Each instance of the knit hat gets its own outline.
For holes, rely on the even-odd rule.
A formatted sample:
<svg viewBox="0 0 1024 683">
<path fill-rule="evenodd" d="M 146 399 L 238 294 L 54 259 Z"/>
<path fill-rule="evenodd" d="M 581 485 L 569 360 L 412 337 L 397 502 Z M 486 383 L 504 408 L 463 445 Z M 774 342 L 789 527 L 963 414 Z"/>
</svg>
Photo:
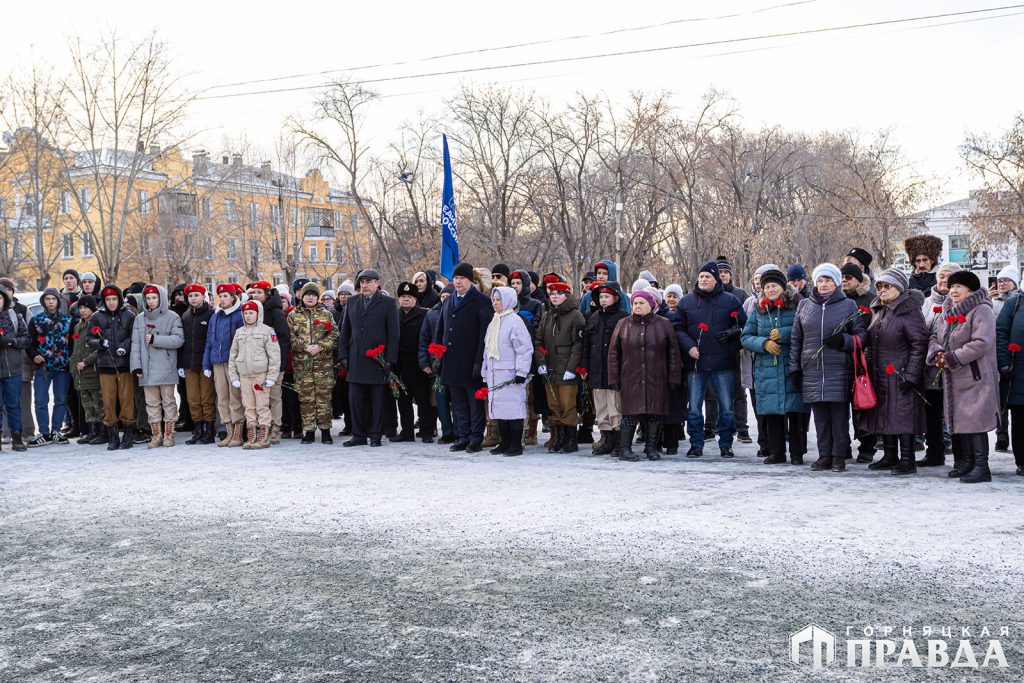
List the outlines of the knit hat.
<svg viewBox="0 0 1024 683">
<path fill-rule="evenodd" d="M 800 280 L 809 280 L 805 268 L 800 264 L 794 264 L 788 267 L 786 274 L 787 281 Z"/>
<path fill-rule="evenodd" d="M 707 272 L 711 274 L 717 283 L 721 284 L 720 271 L 717 261 L 709 261 L 700 267 L 698 274 L 702 272 Z"/>
<path fill-rule="evenodd" d="M 92 272 L 87 271 L 82 273 L 81 274 L 80 281 L 84 283 L 85 281 L 97 282 L 99 281 L 97 276 Z"/>
<path fill-rule="evenodd" d="M 854 248 L 849 251 L 847 255 L 856 259 L 866 268 L 869 267 L 873 259 L 873 256 L 865 250 L 860 248 Z"/>
<path fill-rule="evenodd" d="M 446 283 L 440 292 L 441 295 L 446 294 L 454 294 L 455 290 L 452 283 Z"/>
<path fill-rule="evenodd" d="M 787 279 L 785 274 L 781 270 L 776 267 L 767 269 L 760 274 L 760 283 L 762 288 L 767 284 L 773 282 L 785 289 L 787 286 Z"/>
<path fill-rule="evenodd" d="M 863 282 L 865 278 L 864 274 L 861 268 L 855 264 L 851 263 L 846 263 L 840 269 L 841 275 L 845 276 L 849 276 L 861 282 Z"/>
<path fill-rule="evenodd" d="M 760 265 L 754 272 L 754 276 L 755 275 L 759 276 L 770 269 L 781 270 L 777 264 L 771 263 Z"/>
<path fill-rule="evenodd" d="M 949 262 L 939 267 L 937 273 L 947 272 L 947 271 L 952 273 L 961 271 L 962 267 L 957 263 Z"/>
<path fill-rule="evenodd" d="M 418 292 L 416 286 L 410 282 L 402 282 L 398 285 L 397 292 L 397 297 L 407 296 L 416 297 Z"/>
<path fill-rule="evenodd" d="M 658 303 L 654 295 L 648 289 L 642 289 L 632 293 L 630 299 L 631 303 L 635 301 L 639 298 L 641 298 L 648 302 L 652 310 L 656 310 L 658 307 Z"/>
<path fill-rule="evenodd" d="M 1021 277 L 1019 269 L 1015 266 L 1007 266 L 1000 270 L 997 275 L 997 279 L 1002 278 L 1007 278 L 1013 281 L 1019 289 Z"/>
<path fill-rule="evenodd" d="M 943 243 L 941 238 L 933 235 L 918 235 L 907 238 L 904 243 L 906 253 L 911 264 L 915 262 L 917 256 L 922 255 L 927 256 L 931 261 L 933 267 L 937 264 L 942 250 Z"/>
<path fill-rule="evenodd" d="M 72 268 L 67 268 L 62 274 L 62 278 L 68 275 L 72 275 L 80 286 L 81 281 L 81 277 L 78 271 Z"/>
<path fill-rule="evenodd" d="M 648 281 L 648 282 L 653 284 L 657 282 L 657 279 L 651 271 L 647 270 L 641 270 L 639 277 Z"/>
<path fill-rule="evenodd" d="M 318 284 L 314 282 L 308 282 L 303 285 L 300 294 L 300 299 L 310 292 L 316 295 L 319 300 L 321 293 L 320 288 Z"/>
<path fill-rule="evenodd" d="M 651 283 L 647 280 L 643 278 L 639 278 L 633 283 L 630 288 L 630 293 L 645 289 L 651 286 Z"/>
<path fill-rule="evenodd" d="M 664 298 L 662 293 L 657 287 L 650 286 L 644 290 L 652 294 L 657 302 L 658 306 L 662 305 Z"/>
<path fill-rule="evenodd" d="M 311 281 L 307 278 L 297 278 L 292 282 L 291 291 L 293 292 L 300 291 L 306 284 Z"/>
<path fill-rule="evenodd" d="M 453 277 L 461 276 L 470 280 L 474 280 L 474 272 L 473 267 L 470 263 L 462 262 L 456 266 L 453 272 Z"/>
<path fill-rule="evenodd" d="M 838 267 L 831 263 L 824 263 L 817 266 L 812 273 L 812 281 L 816 284 L 819 277 L 829 277 L 838 287 L 841 282 L 841 274 Z"/>
<path fill-rule="evenodd" d="M 355 293 L 354 285 L 351 280 L 346 280 L 341 283 L 338 290 L 339 294 L 342 293 L 347 293 L 351 295 Z"/>
<path fill-rule="evenodd" d="M 95 297 L 91 295 L 82 295 L 76 302 L 79 308 L 84 307 L 89 308 L 92 312 L 98 310 L 98 306 L 97 301 Z"/>
<path fill-rule="evenodd" d="M 665 295 L 670 293 L 674 293 L 678 298 L 682 299 L 683 293 L 681 286 L 678 284 L 674 283 L 667 286 L 665 290 Z"/>
<path fill-rule="evenodd" d="M 973 292 L 981 289 L 981 284 L 977 275 L 970 271 L 964 270 L 959 270 L 948 277 L 948 286 L 951 287 L 957 284 L 965 286 Z"/>
<path fill-rule="evenodd" d="M 716 260 L 720 272 L 727 271 L 732 275 L 732 270 L 731 265 L 728 260 L 724 255 L 719 255 Z"/>
<path fill-rule="evenodd" d="M 909 280 L 904 272 L 895 268 L 890 268 L 881 272 L 876 279 L 876 283 L 886 283 L 898 289 L 901 293 L 906 291 L 910 287 Z"/>
<path fill-rule="evenodd" d="M 503 263 L 498 263 L 491 268 L 492 276 L 499 274 L 503 276 L 507 279 L 511 276 L 511 270 L 509 266 Z"/>
<path fill-rule="evenodd" d="M 322 293 L 321 298 L 337 299 L 337 296 L 334 290 L 326 290 Z"/>
</svg>

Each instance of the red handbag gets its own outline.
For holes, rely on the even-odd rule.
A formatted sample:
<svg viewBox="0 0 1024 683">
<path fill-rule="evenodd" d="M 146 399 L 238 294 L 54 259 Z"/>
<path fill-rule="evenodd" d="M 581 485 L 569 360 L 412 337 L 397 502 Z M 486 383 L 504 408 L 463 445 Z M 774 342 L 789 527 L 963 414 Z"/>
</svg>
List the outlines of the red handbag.
<svg viewBox="0 0 1024 683">
<path fill-rule="evenodd" d="M 871 381 L 863 348 L 859 337 L 853 336 L 854 346 L 853 354 L 854 366 L 854 373 L 852 393 L 852 405 L 854 410 L 862 411 L 875 408 L 877 404 L 877 397 Z"/>
</svg>

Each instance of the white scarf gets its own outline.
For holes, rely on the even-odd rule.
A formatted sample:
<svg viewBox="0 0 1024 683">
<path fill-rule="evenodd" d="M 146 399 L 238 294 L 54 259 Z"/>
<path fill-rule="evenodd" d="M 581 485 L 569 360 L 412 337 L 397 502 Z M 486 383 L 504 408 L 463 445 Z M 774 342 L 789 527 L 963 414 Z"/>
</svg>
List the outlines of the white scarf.
<svg viewBox="0 0 1024 683">
<path fill-rule="evenodd" d="M 495 314 L 487 329 L 485 337 L 485 357 L 500 360 L 499 345 L 501 320 L 505 317 L 516 312 L 514 308 L 509 308 Z"/>
</svg>

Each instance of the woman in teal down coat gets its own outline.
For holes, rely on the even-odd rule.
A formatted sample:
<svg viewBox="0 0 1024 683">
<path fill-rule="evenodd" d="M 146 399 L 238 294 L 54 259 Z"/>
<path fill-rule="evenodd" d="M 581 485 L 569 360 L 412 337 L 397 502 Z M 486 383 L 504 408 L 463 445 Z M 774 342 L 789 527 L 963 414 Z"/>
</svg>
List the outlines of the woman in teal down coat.
<svg viewBox="0 0 1024 683">
<path fill-rule="evenodd" d="M 792 328 L 801 294 L 787 285 L 785 274 L 777 269 L 769 269 L 761 275 L 761 293 L 759 301 L 748 318 L 741 337 L 741 345 L 753 354 L 753 375 L 757 415 L 764 418 L 769 456 L 762 461 L 766 464 L 786 463 L 786 437 L 788 431 L 790 459 L 793 464 L 802 465 L 806 447 L 805 414 L 810 411 L 804 402 L 800 388 L 787 373 Z"/>
</svg>

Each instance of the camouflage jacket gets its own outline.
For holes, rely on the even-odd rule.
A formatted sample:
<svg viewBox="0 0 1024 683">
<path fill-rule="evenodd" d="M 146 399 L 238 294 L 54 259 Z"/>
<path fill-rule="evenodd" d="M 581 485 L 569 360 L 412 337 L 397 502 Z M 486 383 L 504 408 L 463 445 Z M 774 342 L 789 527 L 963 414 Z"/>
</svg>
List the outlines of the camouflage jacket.
<svg viewBox="0 0 1024 683">
<path fill-rule="evenodd" d="M 291 347 L 294 371 L 299 372 L 309 367 L 329 367 L 333 365 L 333 351 L 337 345 L 339 337 L 339 330 L 330 311 L 319 305 L 311 309 L 304 307 L 297 307 L 288 315 L 288 325 L 291 338 Z M 308 345 L 318 345 L 321 350 L 314 358 L 305 351 Z"/>
</svg>

